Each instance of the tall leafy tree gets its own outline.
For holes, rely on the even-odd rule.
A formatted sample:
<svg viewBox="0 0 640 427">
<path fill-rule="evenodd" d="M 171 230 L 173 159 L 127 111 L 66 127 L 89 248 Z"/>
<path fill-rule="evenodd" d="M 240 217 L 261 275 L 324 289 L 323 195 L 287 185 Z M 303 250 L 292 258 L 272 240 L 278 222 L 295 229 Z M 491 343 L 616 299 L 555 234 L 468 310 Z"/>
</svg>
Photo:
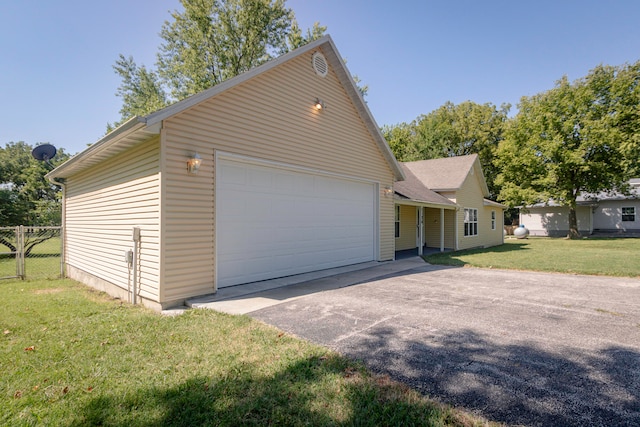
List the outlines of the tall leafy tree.
<svg viewBox="0 0 640 427">
<path fill-rule="evenodd" d="M 147 69 L 145 66 L 138 66 L 131 56 L 127 58 L 121 55 L 114 66 L 114 69 L 121 78 L 122 82 L 118 89 L 116 94 L 123 99 L 122 106 L 120 110 L 121 118 L 120 123 L 133 116 L 142 116 L 149 113 L 166 107 L 169 103 L 168 97 L 156 73 Z M 114 125 L 110 124 L 106 125 L 108 133 L 115 128 L 118 123 Z"/>
<path fill-rule="evenodd" d="M 402 122 L 394 125 L 385 125 L 381 128 L 381 132 L 388 143 L 395 157 L 400 161 L 411 161 L 432 158 L 431 156 L 425 156 L 417 151 L 417 138 L 415 126 L 411 123 Z"/>
<path fill-rule="evenodd" d="M 315 22 L 311 28 L 307 30 L 305 35 L 295 19 L 293 18 L 290 32 L 287 37 L 287 43 L 284 50 L 280 53 L 285 53 L 289 51 L 303 46 L 314 40 L 316 40 L 324 36 L 328 27 L 322 26 L 319 22 Z"/>
<path fill-rule="evenodd" d="M 500 199 L 512 206 L 554 201 L 569 208 L 569 238 L 580 238 L 577 225 L 576 200 L 580 193 L 594 193 L 610 191 L 628 192 L 626 184 L 629 178 L 638 173 L 638 160 L 640 153 L 640 61 L 634 64 L 617 67 L 601 65 L 590 71 L 588 75 L 571 83 L 565 76 L 549 91 L 521 99 L 518 114 L 508 128 L 497 152 L 496 165 L 500 170 L 497 181 L 501 188 Z"/>
<path fill-rule="evenodd" d="M 163 39 L 158 56 L 158 74 L 168 86 L 172 98 L 180 99 L 209 88 L 229 78 L 237 75 L 267 61 L 285 48 L 288 34 L 291 29 L 293 14 L 291 10 L 285 7 L 284 0 L 181 0 L 185 11 L 172 13 L 172 21 L 164 23 L 160 35 Z"/>
<path fill-rule="evenodd" d="M 324 35 L 326 28 L 318 23 L 304 33 L 295 20 L 293 11 L 285 6 L 285 0 L 181 0 L 183 10 L 171 12 L 171 20 L 165 22 L 160 33 L 162 41 L 157 54 L 156 69 L 152 70 L 136 64 L 133 58 L 121 55 L 114 65 L 115 71 L 123 80 L 116 94 L 122 98 L 121 119 L 116 125 L 135 115 L 144 115 L 216 85 L 223 81 L 249 70 L 281 54 L 301 46 Z M 108 130 L 112 129 L 114 125 L 108 125 Z"/>
<path fill-rule="evenodd" d="M 495 198 L 498 190 L 494 183 L 497 171 L 493 163 L 495 152 L 502 137 L 510 105 L 504 105 L 499 108 L 491 104 L 479 104 L 469 101 L 455 105 L 450 101 L 428 114 L 419 116 L 411 124 L 402 123 L 396 126 L 386 127 L 382 130 L 397 158 L 402 161 L 412 161 L 478 153 L 490 192 Z"/>
<path fill-rule="evenodd" d="M 69 158 L 63 149 L 59 149 L 57 154 L 50 164 L 38 161 L 31 156 L 32 146 L 24 142 L 9 142 L 4 147 L 0 147 L 0 226 L 28 225 L 39 226 L 60 225 L 61 219 L 60 188 L 50 183 L 44 176 L 51 169 Z"/>
</svg>

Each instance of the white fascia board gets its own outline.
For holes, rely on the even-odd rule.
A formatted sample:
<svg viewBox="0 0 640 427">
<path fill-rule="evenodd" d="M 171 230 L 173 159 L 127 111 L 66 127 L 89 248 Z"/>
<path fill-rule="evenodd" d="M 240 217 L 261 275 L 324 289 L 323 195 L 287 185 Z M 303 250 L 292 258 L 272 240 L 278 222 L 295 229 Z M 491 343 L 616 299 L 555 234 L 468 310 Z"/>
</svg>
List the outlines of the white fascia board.
<svg viewBox="0 0 640 427">
<path fill-rule="evenodd" d="M 71 158 L 44 176 L 49 180 L 62 177 L 67 172 L 72 169 L 80 167 L 82 163 L 106 150 L 129 136 L 146 127 L 145 119 L 137 116 L 131 118 L 96 142 Z"/>
<path fill-rule="evenodd" d="M 492 206 L 504 209 L 508 208 L 504 205 L 494 201 L 486 199 L 483 199 L 483 205 L 486 206 Z"/>
<path fill-rule="evenodd" d="M 452 210 L 456 210 L 459 206 L 455 204 L 451 205 L 445 204 L 441 204 L 411 199 L 395 199 L 394 202 L 398 205 L 416 206 L 421 207 L 431 208 Z"/>
</svg>

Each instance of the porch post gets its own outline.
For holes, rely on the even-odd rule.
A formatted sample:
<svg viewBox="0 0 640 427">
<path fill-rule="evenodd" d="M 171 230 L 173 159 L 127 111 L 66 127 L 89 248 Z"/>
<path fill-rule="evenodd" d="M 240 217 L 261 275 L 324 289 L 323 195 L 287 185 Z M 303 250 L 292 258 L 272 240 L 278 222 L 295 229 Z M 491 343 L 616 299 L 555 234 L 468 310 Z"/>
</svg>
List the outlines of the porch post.
<svg viewBox="0 0 640 427">
<path fill-rule="evenodd" d="M 418 255 L 421 256 L 423 255 L 424 237 L 424 209 L 421 205 L 417 207 L 418 213 L 418 223 L 417 228 L 418 236 L 417 240 L 418 246 Z"/>
<path fill-rule="evenodd" d="M 444 210 L 442 207 L 440 210 L 440 252 L 444 252 Z"/>
<path fill-rule="evenodd" d="M 458 251 L 459 247 L 458 235 L 459 231 L 458 226 L 459 217 L 458 219 L 459 209 L 461 209 L 457 207 L 454 214 L 454 234 L 455 238 L 454 245 L 454 250 Z"/>
</svg>

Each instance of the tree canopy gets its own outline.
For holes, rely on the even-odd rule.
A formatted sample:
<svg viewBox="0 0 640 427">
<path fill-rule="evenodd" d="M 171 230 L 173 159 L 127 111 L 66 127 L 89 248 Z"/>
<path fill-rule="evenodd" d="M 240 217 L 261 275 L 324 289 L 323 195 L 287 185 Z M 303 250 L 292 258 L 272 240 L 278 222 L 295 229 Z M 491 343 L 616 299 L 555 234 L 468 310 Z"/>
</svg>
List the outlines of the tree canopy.
<svg viewBox="0 0 640 427">
<path fill-rule="evenodd" d="M 155 71 L 136 64 L 133 58 L 120 55 L 113 68 L 122 80 L 116 95 L 122 98 L 121 119 L 118 125 L 133 116 L 147 114 L 202 91 L 253 68 L 275 57 L 323 36 L 327 28 L 316 23 L 304 33 L 297 23 L 293 11 L 285 6 L 285 0 L 181 0 L 184 11 L 171 12 L 171 20 L 164 23 L 160 35 L 163 40 L 158 51 Z M 109 124 L 108 131 L 114 127 Z"/>
<path fill-rule="evenodd" d="M 0 146 L 0 226 L 30 225 L 35 226 L 61 225 L 61 196 L 59 187 L 52 184 L 43 176 L 55 166 L 67 160 L 70 156 L 65 153 L 63 149 L 59 149 L 54 159 L 50 159 L 51 165 L 34 159 L 31 155 L 32 146 L 24 142 L 8 142 L 4 148 Z"/>
<path fill-rule="evenodd" d="M 552 200 L 569 208 L 569 237 L 579 237 L 576 214 L 576 199 L 582 193 L 591 193 L 615 191 L 626 192 L 628 180 L 639 172 L 640 138 L 640 61 L 634 64 L 617 67 L 601 65 L 590 71 L 588 75 L 571 83 L 565 76 L 549 91 L 529 97 L 523 97 L 518 105 L 519 111 L 507 128 L 504 140 L 499 144 L 495 165 L 500 171 L 496 180 L 501 189 L 499 198 L 511 206 L 525 205 Z"/>
<path fill-rule="evenodd" d="M 412 161 L 464 155 L 478 153 L 489 189 L 493 197 L 498 194 L 494 182 L 497 171 L 493 163 L 495 151 L 502 137 L 510 105 L 504 105 L 498 108 L 491 104 L 479 104 L 469 101 L 456 105 L 449 102 L 428 114 L 420 116 L 410 123 L 403 123 L 393 126 L 384 126 L 382 131 L 396 157 L 401 161 Z"/>
</svg>

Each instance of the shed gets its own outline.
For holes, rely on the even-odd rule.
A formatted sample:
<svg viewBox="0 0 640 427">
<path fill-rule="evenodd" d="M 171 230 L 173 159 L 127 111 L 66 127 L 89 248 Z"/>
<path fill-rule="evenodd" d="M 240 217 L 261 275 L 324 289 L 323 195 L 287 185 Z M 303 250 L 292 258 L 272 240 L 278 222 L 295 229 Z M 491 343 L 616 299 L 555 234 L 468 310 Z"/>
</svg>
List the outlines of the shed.
<svg viewBox="0 0 640 427">
<path fill-rule="evenodd" d="M 403 180 L 403 173 L 381 133 L 331 38 L 326 36 L 212 88 L 144 117 L 135 117 L 48 174 L 49 179 L 63 185 L 64 262 L 68 276 L 121 298 L 137 300 L 158 310 L 180 304 L 188 298 L 216 292 L 218 288 L 358 263 L 394 259 L 394 201 L 391 192 L 395 180 Z M 188 172 L 187 161 L 200 157 L 197 171 Z"/>
</svg>

